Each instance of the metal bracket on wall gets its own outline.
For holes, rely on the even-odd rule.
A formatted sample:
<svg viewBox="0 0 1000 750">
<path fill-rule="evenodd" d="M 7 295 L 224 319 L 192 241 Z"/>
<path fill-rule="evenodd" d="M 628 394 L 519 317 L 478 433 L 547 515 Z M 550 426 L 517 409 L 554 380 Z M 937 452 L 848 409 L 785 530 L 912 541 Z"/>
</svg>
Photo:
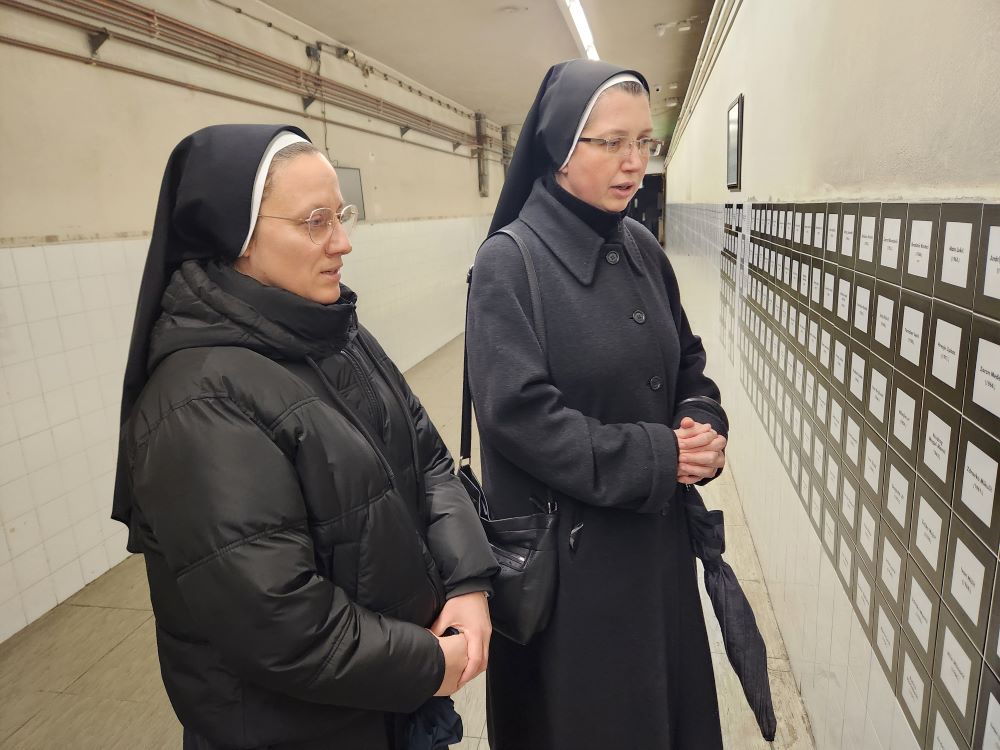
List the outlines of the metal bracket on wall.
<svg viewBox="0 0 1000 750">
<path fill-rule="evenodd" d="M 509 126 L 501 126 L 501 161 L 504 171 L 504 176 L 506 177 L 508 168 L 510 164 L 513 151 L 513 145 L 511 141 L 511 135 Z"/>
<path fill-rule="evenodd" d="M 101 47 L 111 36 L 110 32 L 105 28 L 87 35 L 91 52 L 91 55 L 95 55 Z"/>
<path fill-rule="evenodd" d="M 408 126 L 400 126 L 400 136 L 401 138 L 405 136 L 407 132 L 408 132 L 412 129 Z"/>
<path fill-rule="evenodd" d="M 476 150 L 478 170 L 479 193 L 481 197 L 489 197 L 489 180 L 488 161 L 486 155 L 486 146 L 487 138 L 485 124 L 485 116 L 482 112 L 477 112 L 475 117 L 476 129 L 476 140 L 477 146 Z"/>
<path fill-rule="evenodd" d="M 303 96 L 302 101 L 303 111 L 307 110 L 310 105 L 316 101 L 316 97 L 311 95 L 307 96 Z"/>
</svg>

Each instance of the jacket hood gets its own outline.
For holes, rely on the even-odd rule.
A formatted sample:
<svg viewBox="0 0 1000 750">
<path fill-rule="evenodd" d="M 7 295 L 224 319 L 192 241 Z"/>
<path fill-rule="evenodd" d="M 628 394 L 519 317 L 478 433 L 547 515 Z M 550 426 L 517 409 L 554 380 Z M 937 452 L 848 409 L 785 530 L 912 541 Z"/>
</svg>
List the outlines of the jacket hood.
<svg viewBox="0 0 1000 750">
<path fill-rule="evenodd" d="M 315 303 L 283 289 L 266 286 L 215 260 L 205 264 L 193 260 L 184 262 L 173 274 L 162 299 L 162 313 L 151 333 L 148 366 L 149 373 L 170 354 L 188 348 L 215 346 L 236 346 L 246 348 L 278 360 L 299 360 L 309 357 L 321 359 L 343 350 L 357 334 L 356 294 L 344 285 L 338 303 L 330 305 Z"/>
</svg>

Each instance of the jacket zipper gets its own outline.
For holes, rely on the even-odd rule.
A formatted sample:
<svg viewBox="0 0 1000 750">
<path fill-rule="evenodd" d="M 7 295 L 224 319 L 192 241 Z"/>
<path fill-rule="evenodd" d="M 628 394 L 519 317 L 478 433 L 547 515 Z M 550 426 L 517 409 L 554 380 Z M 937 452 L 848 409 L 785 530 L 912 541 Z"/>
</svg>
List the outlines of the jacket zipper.
<svg viewBox="0 0 1000 750">
<path fill-rule="evenodd" d="M 392 394 L 404 416 L 410 438 L 411 453 L 414 467 L 418 513 L 426 523 L 429 519 L 429 515 L 426 505 L 426 490 L 419 450 L 419 442 L 412 416 L 404 396 L 392 379 L 389 373 L 370 349 L 360 333 L 356 339 L 361 349 L 371 361 L 373 365 Z"/>
<path fill-rule="evenodd" d="M 349 362 L 365 395 L 375 427 L 375 432 L 385 439 L 385 415 L 383 406 L 375 391 L 374 387 L 369 381 L 357 356 L 347 348 L 341 352 Z"/>
<path fill-rule="evenodd" d="M 388 460 L 376 443 L 371 433 L 336 390 L 324 372 L 310 357 L 306 357 L 307 362 L 326 389 L 331 398 L 348 420 L 362 436 L 375 454 L 386 474 L 390 488 L 395 488 L 395 475 Z"/>
</svg>

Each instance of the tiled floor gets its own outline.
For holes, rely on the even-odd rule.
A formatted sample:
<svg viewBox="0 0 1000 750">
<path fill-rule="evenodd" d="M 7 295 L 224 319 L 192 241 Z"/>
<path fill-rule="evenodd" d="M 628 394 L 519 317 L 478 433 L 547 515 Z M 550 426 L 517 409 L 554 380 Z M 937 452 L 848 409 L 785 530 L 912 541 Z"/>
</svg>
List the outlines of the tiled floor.
<svg viewBox="0 0 1000 750">
<path fill-rule="evenodd" d="M 132 556 L 0 646 L 0 748 L 93 750 L 180 748 L 180 728 L 163 691 L 156 658 L 153 623 L 142 559 Z M 727 556 L 753 605 L 768 648 L 770 677 L 779 729 L 774 748 L 804 750 L 814 747 L 806 714 L 794 683 L 784 645 L 775 621 L 754 546 L 743 517 L 739 496 L 730 471 L 703 491 L 707 505 L 724 509 L 727 517 Z M 456 340 L 406 373 L 410 383 L 424 403 L 449 446 L 457 454 L 459 429 L 461 378 L 461 339 Z M 737 681 L 727 661 L 710 605 L 705 602 L 727 749 L 734 750 L 766 748 Z M 467 737 L 455 750 L 485 750 L 484 679 L 479 677 L 455 698 L 464 720 Z"/>
</svg>

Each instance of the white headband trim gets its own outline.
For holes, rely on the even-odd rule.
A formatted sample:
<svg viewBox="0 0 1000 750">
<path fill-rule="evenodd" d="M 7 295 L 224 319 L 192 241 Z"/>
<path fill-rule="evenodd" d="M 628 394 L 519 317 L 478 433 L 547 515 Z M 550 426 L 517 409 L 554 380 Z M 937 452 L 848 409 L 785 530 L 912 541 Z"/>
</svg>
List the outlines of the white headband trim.
<svg viewBox="0 0 1000 750">
<path fill-rule="evenodd" d="M 613 76 L 602 84 L 595 92 L 591 98 L 580 120 L 574 137 L 567 155 L 559 170 L 565 168 L 573 154 L 579 139 L 584 128 L 600 95 L 609 88 L 618 84 L 629 81 L 633 81 L 642 85 L 641 80 L 632 74 L 624 73 Z"/>
<path fill-rule="evenodd" d="M 262 198 L 264 186 L 269 168 L 274 157 L 281 149 L 298 142 L 310 142 L 306 139 L 289 131 L 281 131 L 271 141 L 261 158 L 257 171 L 253 187 L 249 223 L 249 229 L 239 254 L 240 257 L 245 254 L 250 240 L 254 232 Z"/>
</svg>

